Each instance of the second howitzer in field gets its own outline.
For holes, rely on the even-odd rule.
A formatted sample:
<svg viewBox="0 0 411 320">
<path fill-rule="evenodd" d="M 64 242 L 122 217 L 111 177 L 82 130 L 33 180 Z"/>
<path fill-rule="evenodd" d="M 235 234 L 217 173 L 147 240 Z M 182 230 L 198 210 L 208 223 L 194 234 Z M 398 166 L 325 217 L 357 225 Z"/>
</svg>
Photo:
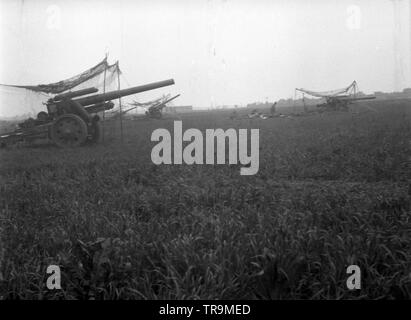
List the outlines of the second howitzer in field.
<svg viewBox="0 0 411 320">
<path fill-rule="evenodd" d="M 180 96 L 180 94 L 177 95 L 171 98 L 167 99 L 148 108 L 147 112 L 146 110 L 146 115 L 151 118 L 156 118 L 158 119 L 162 117 L 162 111 L 166 106 L 167 103 L 170 102 Z"/>
<path fill-rule="evenodd" d="M 0 136 L 1 140 L 9 139 L 16 140 L 28 140 L 45 136 L 50 138 L 57 146 L 64 147 L 74 147 L 84 144 L 87 140 L 95 143 L 99 141 L 101 134 L 101 127 L 97 113 L 107 110 L 112 109 L 114 105 L 110 100 L 117 99 L 126 96 L 159 88 L 174 84 L 174 79 L 167 80 L 100 94 L 88 95 L 99 91 L 95 88 L 89 88 L 57 95 L 47 101 L 47 112 L 42 111 L 37 115 L 37 119 L 30 119 L 20 124 L 20 128 L 14 132 Z"/>
</svg>

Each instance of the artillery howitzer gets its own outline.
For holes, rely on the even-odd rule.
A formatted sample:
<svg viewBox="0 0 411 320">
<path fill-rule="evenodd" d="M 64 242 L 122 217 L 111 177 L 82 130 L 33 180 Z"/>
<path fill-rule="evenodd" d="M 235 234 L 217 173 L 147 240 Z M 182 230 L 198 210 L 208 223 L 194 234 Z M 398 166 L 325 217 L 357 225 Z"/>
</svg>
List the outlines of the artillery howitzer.
<svg viewBox="0 0 411 320">
<path fill-rule="evenodd" d="M 322 92 L 318 92 L 304 89 L 300 88 L 296 88 L 296 91 L 300 91 L 304 94 L 308 94 L 313 97 L 325 99 L 325 103 L 317 104 L 317 109 L 319 112 L 330 111 L 349 111 L 349 105 L 354 103 L 355 101 L 375 99 L 377 97 L 373 96 L 365 95 L 357 96 L 358 88 L 357 82 L 353 81 L 350 85 L 344 88 L 330 91 Z M 304 95 L 303 98 L 304 108 L 307 112 L 304 100 Z"/>
<path fill-rule="evenodd" d="M 348 105 L 353 104 L 354 101 L 369 100 L 377 98 L 374 96 L 355 97 L 346 95 L 344 96 L 334 96 L 326 97 L 326 102 L 322 104 L 318 104 L 317 107 L 320 111 L 348 111 L 349 109 Z"/>
<path fill-rule="evenodd" d="M 48 138 L 58 146 L 63 147 L 75 147 L 84 143 L 88 140 L 95 143 L 98 142 L 101 134 L 101 129 L 97 113 L 106 110 L 112 109 L 114 105 L 110 100 L 117 99 L 126 96 L 167 86 L 174 84 L 174 79 L 167 80 L 105 93 L 86 96 L 85 95 L 97 92 L 98 88 L 89 88 L 57 95 L 50 99 L 45 103 L 47 107 L 47 112 L 42 111 L 37 115 L 37 119 L 29 119 L 19 125 L 19 129 L 9 133 L 0 135 L 0 142 L 2 145 L 7 143 L 42 138 Z"/>
<path fill-rule="evenodd" d="M 162 117 L 162 110 L 166 105 L 169 102 L 175 99 L 181 95 L 179 94 L 162 102 L 156 104 L 148 108 L 147 112 L 146 110 L 146 115 L 151 118 L 156 118 L 158 119 Z"/>
<path fill-rule="evenodd" d="M 114 120 L 122 116 L 123 116 L 131 111 L 136 109 L 138 107 L 136 106 L 135 106 L 121 112 L 119 111 L 116 112 L 112 115 L 111 115 L 109 119 L 112 120 Z"/>
</svg>

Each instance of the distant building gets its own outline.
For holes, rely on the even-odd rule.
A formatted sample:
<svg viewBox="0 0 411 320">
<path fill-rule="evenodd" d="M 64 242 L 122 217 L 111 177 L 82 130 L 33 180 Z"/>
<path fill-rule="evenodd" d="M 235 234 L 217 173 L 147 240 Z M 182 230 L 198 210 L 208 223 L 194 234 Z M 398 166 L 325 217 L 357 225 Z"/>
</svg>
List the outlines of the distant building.
<svg viewBox="0 0 411 320">
<path fill-rule="evenodd" d="M 169 113 L 180 113 L 191 112 L 193 111 L 193 107 L 191 106 L 169 106 L 164 108 L 164 112 Z"/>
<path fill-rule="evenodd" d="M 273 103 L 271 102 L 267 102 L 263 103 L 259 102 L 255 102 L 253 103 L 247 104 L 247 106 L 245 107 L 254 109 L 257 108 L 257 109 L 264 108 L 269 108 L 271 107 Z"/>
</svg>

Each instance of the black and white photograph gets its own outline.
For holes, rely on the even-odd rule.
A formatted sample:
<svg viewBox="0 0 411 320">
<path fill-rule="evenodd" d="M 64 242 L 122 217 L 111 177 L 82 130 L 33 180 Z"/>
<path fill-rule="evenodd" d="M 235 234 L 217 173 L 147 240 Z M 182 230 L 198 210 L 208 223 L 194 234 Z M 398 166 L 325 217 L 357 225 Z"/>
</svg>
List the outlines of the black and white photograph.
<svg viewBox="0 0 411 320">
<path fill-rule="evenodd" d="M 151 314 L 164 319 L 222 316 L 245 319 L 259 311 L 252 301 L 293 300 L 411 300 L 411 0 L 197 0 L 100 0 L 0 0 L 0 300 L 105 300 L 158 301 Z"/>
</svg>

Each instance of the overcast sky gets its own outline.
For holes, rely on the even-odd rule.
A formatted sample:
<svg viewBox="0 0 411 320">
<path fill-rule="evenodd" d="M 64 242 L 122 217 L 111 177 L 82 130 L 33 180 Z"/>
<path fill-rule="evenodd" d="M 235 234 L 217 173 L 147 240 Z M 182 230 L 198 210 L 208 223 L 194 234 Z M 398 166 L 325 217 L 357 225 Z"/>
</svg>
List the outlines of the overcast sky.
<svg viewBox="0 0 411 320">
<path fill-rule="evenodd" d="M 392 0 L 267 1 L 237 0 L 128 1 L 56 1 L 34 0 L 16 1 L 0 0 L 0 46 L 0 83 L 19 84 L 37 84 L 58 81 L 76 74 L 98 63 L 109 52 L 109 63 L 118 59 L 128 84 L 135 85 L 172 78 L 177 82 L 175 86 L 161 89 L 161 93 L 182 93 L 178 103 L 204 107 L 226 104 L 237 104 L 293 97 L 295 87 L 324 91 L 344 87 L 356 79 L 360 90 L 367 92 L 394 90 L 394 14 Z M 408 32 L 408 1 L 404 1 L 403 20 Z M 407 55 L 409 38 L 404 30 L 402 54 Z"/>
</svg>

